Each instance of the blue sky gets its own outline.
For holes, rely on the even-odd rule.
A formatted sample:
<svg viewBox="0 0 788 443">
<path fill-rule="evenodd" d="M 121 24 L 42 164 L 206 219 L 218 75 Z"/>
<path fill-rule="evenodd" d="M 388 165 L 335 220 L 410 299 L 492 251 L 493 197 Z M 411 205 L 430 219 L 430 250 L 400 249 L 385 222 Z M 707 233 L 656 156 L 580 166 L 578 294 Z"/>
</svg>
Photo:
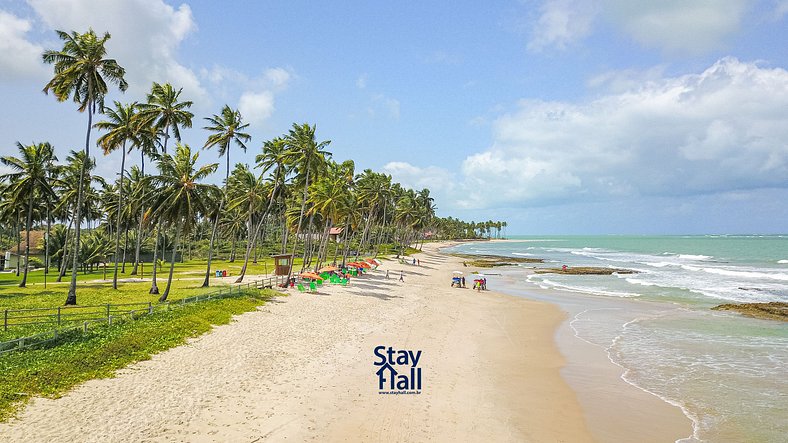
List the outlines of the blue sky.
<svg viewBox="0 0 788 443">
<path fill-rule="evenodd" d="M 225 103 L 242 111 L 253 137 L 248 154 L 233 151 L 231 160 L 251 163 L 263 141 L 286 132 L 293 122 L 316 123 L 320 139 L 332 139 L 330 149 L 337 160 L 354 159 L 358 170 L 369 168 L 388 173 L 407 187 L 432 189 L 440 214 L 475 220 L 507 220 L 511 234 L 682 233 L 788 233 L 788 7 L 788 0 L 714 0 L 681 1 L 575 0 L 463 2 L 360 2 L 251 1 L 239 2 L 136 0 L 99 2 L 88 0 L 0 0 L 0 95 L 5 105 L 0 111 L 0 152 L 13 153 L 15 142 L 51 141 L 62 155 L 82 146 L 86 120 L 70 103 L 60 103 L 40 92 L 52 70 L 40 62 L 41 50 L 61 48 L 53 29 L 110 31 L 109 54 L 125 67 L 131 87 L 124 95 L 113 91 L 109 100 L 142 100 L 152 81 L 168 81 L 184 89 L 184 97 L 194 101 L 195 127 L 184 132 L 184 142 L 200 148 L 206 139 L 202 118 L 218 112 Z M 100 158 L 99 171 L 108 178 L 118 173 L 119 154 Z M 217 161 L 214 151 L 203 151 L 201 160 Z"/>
</svg>

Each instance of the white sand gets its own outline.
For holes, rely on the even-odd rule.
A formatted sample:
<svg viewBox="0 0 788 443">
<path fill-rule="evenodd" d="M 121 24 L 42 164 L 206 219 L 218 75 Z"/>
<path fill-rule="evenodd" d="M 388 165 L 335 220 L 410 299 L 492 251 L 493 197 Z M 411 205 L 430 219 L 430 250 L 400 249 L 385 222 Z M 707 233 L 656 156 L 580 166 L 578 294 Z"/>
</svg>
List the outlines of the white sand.
<svg viewBox="0 0 788 443">
<path fill-rule="evenodd" d="M 422 267 L 387 262 L 378 270 L 353 281 L 350 287 L 328 286 L 316 295 L 293 291 L 201 337 L 120 371 L 115 378 L 89 381 L 58 399 L 34 399 L 15 420 L 0 425 L 0 442 L 127 442 L 179 441 L 200 442 L 321 441 L 591 441 L 577 398 L 558 374 L 563 361 L 552 340 L 563 315 L 555 306 L 504 295 L 448 287 L 452 269 L 463 269 L 456 259 L 437 254 L 429 246 L 420 257 Z M 422 351 L 423 387 L 421 395 L 378 395 L 373 350 L 377 344 Z M 398 282 L 399 270 L 405 270 L 405 282 Z M 383 278 L 388 267 L 392 279 Z"/>
</svg>

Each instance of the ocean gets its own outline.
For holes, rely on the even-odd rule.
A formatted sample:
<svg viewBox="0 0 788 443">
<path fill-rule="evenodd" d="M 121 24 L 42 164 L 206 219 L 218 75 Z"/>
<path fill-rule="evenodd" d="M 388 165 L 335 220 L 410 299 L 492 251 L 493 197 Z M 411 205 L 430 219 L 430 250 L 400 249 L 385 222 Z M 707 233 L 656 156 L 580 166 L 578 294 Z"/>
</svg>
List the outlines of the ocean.
<svg viewBox="0 0 788 443">
<path fill-rule="evenodd" d="M 490 284 L 495 290 L 558 303 L 569 315 L 569 324 L 576 338 L 598 346 L 604 350 L 611 361 L 622 368 L 623 380 L 680 408 L 693 423 L 693 434 L 680 442 L 713 441 L 784 442 L 788 433 L 788 322 L 746 318 L 730 312 L 714 311 L 709 309 L 721 303 L 788 301 L 788 235 L 709 235 L 705 236 L 567 236 L 515 237 L 510 242 L 473 242 L 450 248 L 449 252 L 540 258 L 545 260 L 544 264 L 522 264 L 513 268 L 496 268 L 488 271 Z M 559 267 L 563 265 L 622 268 L 634 270 L 635 274 L 592 276 L 531 273 L 532 267 Z"/>
</svg>

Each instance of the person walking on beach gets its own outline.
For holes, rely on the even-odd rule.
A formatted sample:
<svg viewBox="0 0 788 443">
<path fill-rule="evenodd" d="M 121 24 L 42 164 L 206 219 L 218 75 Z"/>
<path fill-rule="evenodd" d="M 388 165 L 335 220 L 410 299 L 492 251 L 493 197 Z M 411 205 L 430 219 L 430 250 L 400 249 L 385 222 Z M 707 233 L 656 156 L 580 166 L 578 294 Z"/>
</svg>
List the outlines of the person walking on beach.
<svg viewBox="0 0 788 443">
<path fill-rule="evenodd" d="M 400 271 L 400 276 L 399 281 L 400 281 L 404 282 L 403 271 Z"/>
<path fill-rule="evenodd" d="M 466 281 L 464 276 L 462 276 L 461 280 L 462 288 L 465 288 L 466 286 Z"/>
<path fill-rule="evenodd" d="M 417 259 L 417 266 L 420 266 L 420 259 Z"/>
<path fill-rule="evenodd" d="M 386 270 L 386 273 L 385 278 L 388 279 L 389 279 L 389 270 Z"/>
</svg>

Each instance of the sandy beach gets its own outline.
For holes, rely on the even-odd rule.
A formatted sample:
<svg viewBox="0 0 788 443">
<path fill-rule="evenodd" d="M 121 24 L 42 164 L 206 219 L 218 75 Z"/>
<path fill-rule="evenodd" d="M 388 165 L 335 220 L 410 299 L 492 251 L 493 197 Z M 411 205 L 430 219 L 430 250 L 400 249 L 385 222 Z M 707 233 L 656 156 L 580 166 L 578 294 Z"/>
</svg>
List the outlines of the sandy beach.
<svg viewBox="0 0 788 443">
<path fill-rule="evenodd" d="M 579 399 L 558 373 L 565 362 L 554 343 L 555 332 L 566 316 L 554 305 L 488 291 L 450 288 L 449 280 L 452 270 L 472 271 L 455 258 L 437 253 L 437 245 L 426 245 L 418 267 L 387 260 L 381 268 L 353 281 L 350 287 L 330 286 L 313 295 L 293 291 L 203 336 L 120 371 L 115 378 L 87 382 L 59 399 L 34 399 L 17 418 L 0 426 L 0 441 L 158 442 L 163 441 L 215 442 L 300 441 L 594 441 Z M 423 386 L 419 395 L 379 395 L 373 350 L 380 345 L 422 351 Z M 403 270 L 404 282 L 397 280 Z"/>
</svg>

